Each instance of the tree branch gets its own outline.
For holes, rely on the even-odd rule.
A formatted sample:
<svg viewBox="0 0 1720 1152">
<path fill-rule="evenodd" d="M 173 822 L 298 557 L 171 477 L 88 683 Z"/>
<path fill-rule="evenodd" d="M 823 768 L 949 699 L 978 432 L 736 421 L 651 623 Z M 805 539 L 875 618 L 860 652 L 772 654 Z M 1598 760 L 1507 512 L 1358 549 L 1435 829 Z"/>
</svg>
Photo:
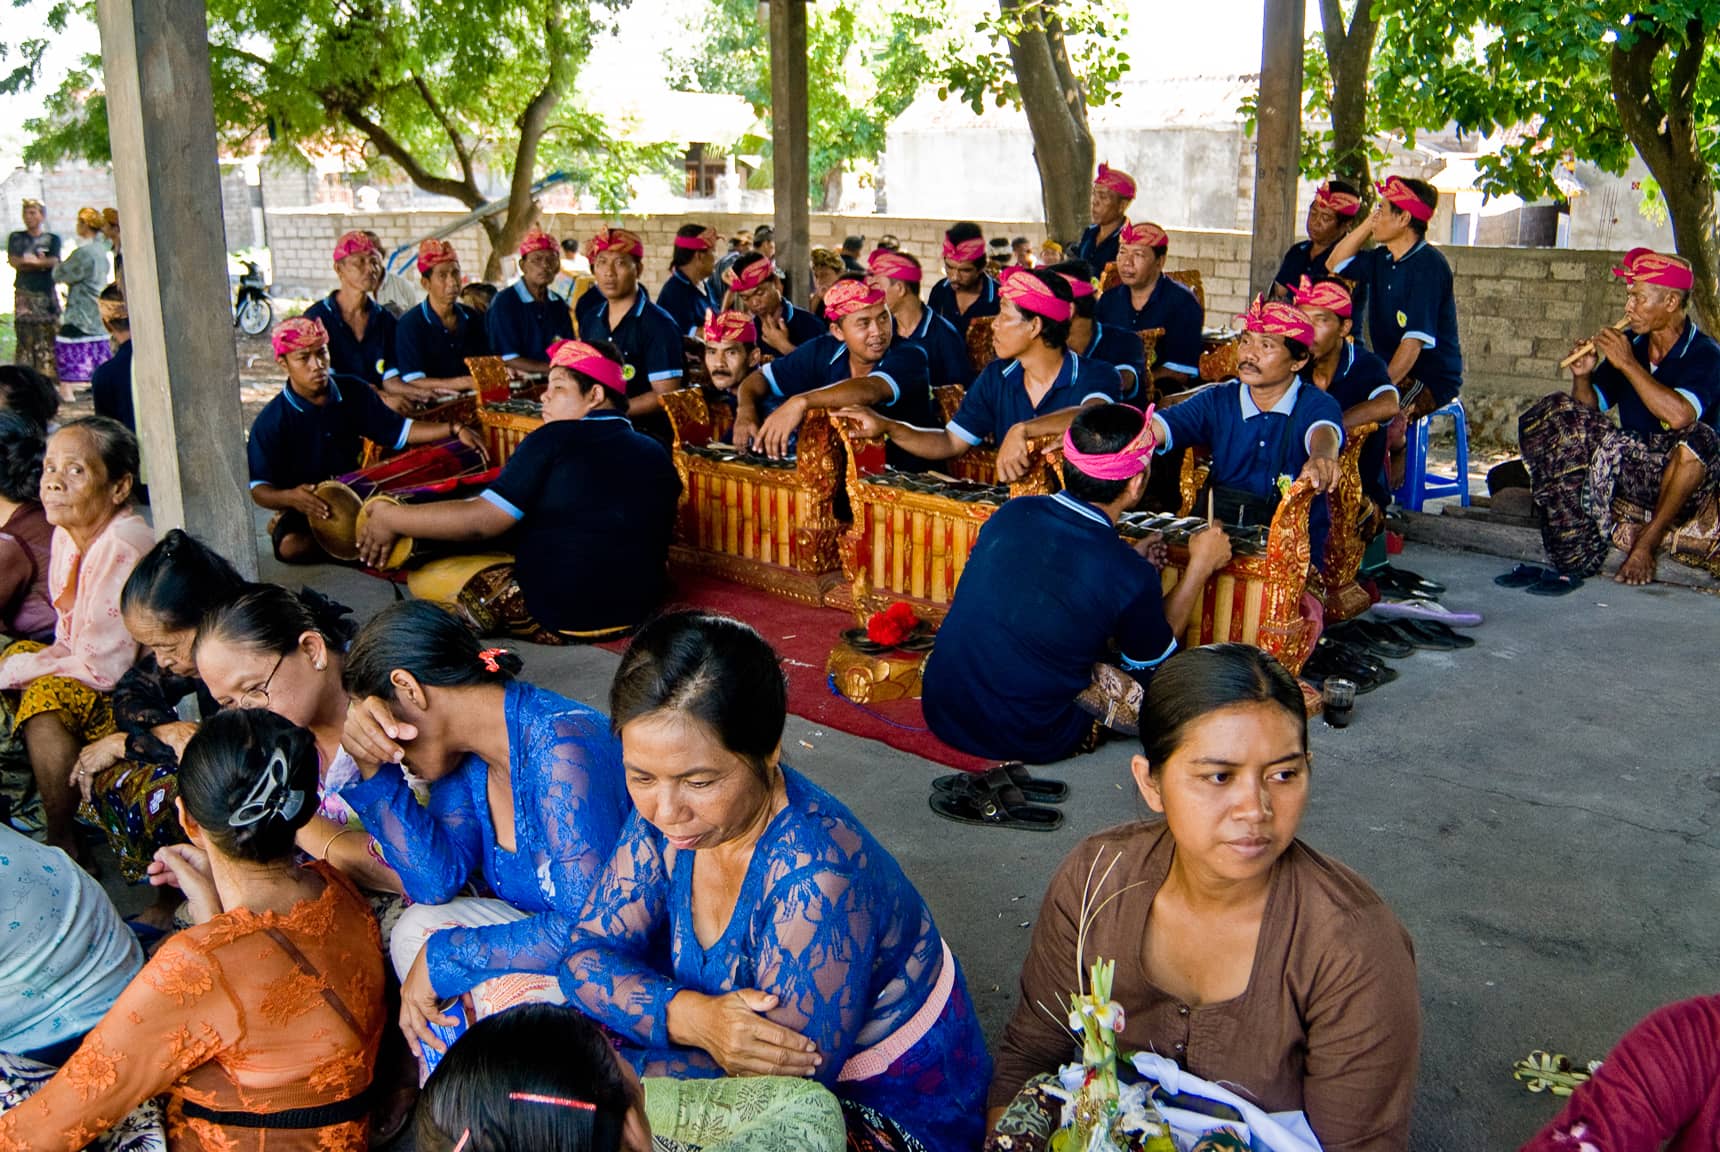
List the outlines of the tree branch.
<svg viewBox="0 0 1720 1152">
<path fill-rule="evenodd" d="M 485 202 L 482 194 L 474 187 L 463 182 L 431 173 L 386 129 L 369 118 L 361 109 L 343 105 L 329 109 L 358 130 L 377 148 L 378 152 L 399 166 L 414 183 L 429 192 L 455 199 L 471 208 L 478 208 Z"/>
<path fill-rule="evenodd" d="M 475 169 L 469 147 L 461 134 L 435 98 L 427 82 L 414 71 L 411 78 L 417 91 L 432 115 L 443 129 L 451 142 L 465 182 L 472 187 L 476 187 Z"/>
<path fill-rule="evenodd" d="M 1609 64 L 1615 95 L 1615 105 L 1627 136 L 1652 170 L 1667 170 L 1673 161 L 1670 140 L 1664 129 L 1667 114 L 1656 93 L 1653 78 L 1653 63 L 1665 44 L 1664 33 L 1643 27 L 1637 33 L 1629 49 L 1614 46 Z"/>
</svg>

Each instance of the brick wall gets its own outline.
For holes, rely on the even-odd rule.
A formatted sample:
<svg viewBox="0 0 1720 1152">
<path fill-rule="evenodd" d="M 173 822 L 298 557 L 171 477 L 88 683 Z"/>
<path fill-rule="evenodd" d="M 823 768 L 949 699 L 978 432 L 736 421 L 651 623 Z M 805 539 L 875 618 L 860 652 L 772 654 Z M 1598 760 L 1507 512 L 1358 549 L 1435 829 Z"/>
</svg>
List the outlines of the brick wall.
<svg viewBox="0 0 1720 1152">
<path fill-rule="evenodd" d="M 1608 273 L 1618 259 L 1616 252 L 1441 246 L 1453 269 L 1466 368 L 1465 401 L 1474 442 L 1503 448 L 1514 445 L 1516 417 L 1531 401 L 1562 384 L 1555 366 L 1577 336 L 1590 334 L 1622 316 L 1623 291 Z M 328 258 L 337 235 L 348 228 L 372 228 L 393 249 L 452 221 L 457 214 L 428 212 L 334 213 L 311 209 L 267 213 L 277 290 L 286 296 L 322 295 L 334 284 Z M 1245 232 L 1172 230 L 1167 268 L 1200 270 L 1211 323 L 1223 323 L 1246 306 L 1249 290 L 1249 238 Z M 883 216 L 813 216 L 812 244 L 836 248 L 847 233 L 865 235 L 868 247 L 883 233 L 895 234 L 906 249 L 935 267 L 945 221 Z M 646 241 L 647 283 L 656 284 L 664 276 L 680 216 L 626 219 Z M 453 238 L 468 274 L 481 275 L 489 250 L 483 230 L 469 227 Z M 544 225 L 555 235 L 586 237 L 610 219 L 602 216 L 557 214 L 546 217 Z M 986 236 L 1042 235 L 1042 225 L 1029 221 L 985 221 Z M 757 216 L 706 214 L 700 217 L 726 234 L 761 222 Z"/>
</svg>

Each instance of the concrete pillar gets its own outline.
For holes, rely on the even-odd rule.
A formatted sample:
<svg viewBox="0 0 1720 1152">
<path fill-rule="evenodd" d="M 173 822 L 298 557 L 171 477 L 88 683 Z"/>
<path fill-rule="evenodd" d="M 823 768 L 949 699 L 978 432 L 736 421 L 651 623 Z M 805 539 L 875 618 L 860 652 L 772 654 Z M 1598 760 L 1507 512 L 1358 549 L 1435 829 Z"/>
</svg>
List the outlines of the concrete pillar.
<svg viewBox="0 0 1720 1152">
<path fill-rule="evenodd" d="M 805 305 L 811 290 L 810 257 L 809 166 L 807 74 L 807 25 L 806 0 L 769 0 L 769 35 L 772 83 L 774 229 L 778 265 L 788 273 L 795 302 Z"/>
<path fill-rule="evenodd" d="M 97 0 L 118 206 L 125 235 L 127 303 L 134 342 L 138 427 L 149 469 L 153 522 L 158 532 L 181 526 L 226 556 L 248 577 L 256 574 L 255 540 L 244 456 L 244 438 L 227 271 L 204 0 Z"/>
<path fill-rule="evenodd" d="M 1296 202 L 1299 170 L 1305 0 L 1264 0 L 1263 48 L 1256 132 L 1257 149 L 1253 209 L 1250 300 L 1255 293 L 1268 291 L 1284 252 L 1297 238 Z"/>
</svg>

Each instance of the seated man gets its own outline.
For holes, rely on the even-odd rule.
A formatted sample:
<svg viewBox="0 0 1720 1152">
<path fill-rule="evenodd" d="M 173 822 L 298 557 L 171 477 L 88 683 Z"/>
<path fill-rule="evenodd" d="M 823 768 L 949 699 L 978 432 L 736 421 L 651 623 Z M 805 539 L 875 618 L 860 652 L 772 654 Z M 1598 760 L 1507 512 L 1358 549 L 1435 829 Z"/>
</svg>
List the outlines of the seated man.
<svg viewBox="0 0 1720 1152">
<path fill-rule="evenodd" d="M 1443 254 L 1426 242 L 1427 225 L 1437 205 L 1438 193 L 1429 183 L 1393 176 L 1379 186 L 1380 199 L 1368 219 L 1339 239 L 1327 259 L 1331 272 L 1352 280 L 1369 303 L 1368 347 L 1387 363 L 1391 381 L 1406 393 L 1410 379 L 1423 386 L 1406 413 L 1411 422 L 1454 400 L 1460 392 L 1463 368 L 1451 269 Z M 1361 251 L 1369 237 L 1376 241 L 1375 247 Z"/>
<path fill-rule="evenodd" d="M 1638 247 L 1626 255 L 1623 267 L 1614 271 L 1629 283 L 1625 308 L 1630 334 L 1609 328 L 1595 335 L 1591 350 L 1571 363 L 1573 390 L 1546 397 L 1525 412 L 1519 423 L 1520 446 L 1541 514 L 1543 545 L 1568 586 L 1600 571 L 1607 556 L 1614 523 L 1612 505 L 1617 497 L 1653 510 L 1616 576 L 1619 582 L 1644 585 L 1655 579 L 1657 550 L 1667 534 L 1688 520 L 1720 487 L 1720 442 L 1714 426 L 1720 415 L 1720 346 L 1686 312 L 1694 278 L 1688 261 Z M 1618 427 L 1604 414 L 1616 409 Z"/>
<path fill-rule="evenodd" d="M 1140 337 L 1132 331 L 1103 324 L 1094 319 L 1097 301 L 1093 267 L 1084 260 L 1075 259 L 1052 265 L 1050 270 L 1059 274 L 1070 284 L 1075 306 L 1068 347 L 1081 356 L 1109 364 L 1118 369 L 1123 400 L 1132 400 L 1139 395 L 1141 382 L 1146 378 L 1144 346 Z"/>
<path fill-rule="evenodd" d="M 765 353 L 772 356 L 786 356 L 800 345 L 824 334 L 827 326 L 808 310 L 798 308 L 786 299 L 779 271 L 768 256 L 755 251 L 739 257 L 725 273 L 726 292 L 735 298 L 729 305 L 754 316 Z"/>
<path fill-rule="evenodd" d="M 894 339 L 893 325 L 881 291 L 868 285 L 863 277 L 849 274 L 832 285 L 824 298 L 830 332 L 800 346 L 794 353 L 765 365 L 742 382 L 732 440 L 737 447 L 755 446 L 773 458 L 785 455 L 808 410 L 880 406 L 890 419 L 928 424 L 933 416 L 926 353 L 917 345 Z M 887 451 L 889 465 L 906 470 L 922 470 L 926 464 L 891 444 Z M 767 406 L 772 410 L 761 422 L 761 411 Z"/>
<path fill-rule="evenodd" d="M 667 559 L 681 486 L 668 452 L 652 439 L 634 431 L 624 414 L 628 401 L 621 354 L 614 346 L 562 341 L 550 349 L 552 369 L 543 400 L 543 425 L 525 436 L 492 485 L 475 498 L 434 503 L 377 505 L 368 519 L 358 545 L 366 562 L 380 562 L 399 536 L 476 543 L 514 532 L 514 563 L 485 568 L 461 590 L 459 603 L 481 628 L 547 644 L 610 639 L 632 630 L 658 610 L 667 588 Z"/>
<path fill-rule="evenodd" d="M 1391 500 L 1385 473 L 1387 427 L 1399 412 L 1400 397 L 1381 358 L 1351 342 L 1353 304 L 1350 292 L 1340 280 L 1330 279 L 1314 283 L 1305 276 L 1294 290 L 1294 304 L 1310 319 L 1315 333 L 1310 364 L 1303 370 L 1303 377 L 1337 401 L 1343 412 L 1343 426 L 1347 437 L 1352 429 L 1370 422 L 1380 426 L 1365 442 L 1358 462 L 1364 494 L 1383 512 Z"/>
<path fill-rule="evenodd" d="M 333 264 L 339 286 L 327 296 L 312 303 L 304 312 L 305 318 L 320 321 L 329 335 L 330 367 L 335 376 L 356 379 L 395 397 L 403 411 L 410 406 L 411 397 L 397 386 L 399 373 L 395 365 L 397 318 L 371 297 L 383 281 L 382 253 L 367 232 L 354 230 L 341 235 L 333 251 Z"/>
<path fill-rule="evenodd" d="M 251 498 L 258 506 L 277 512 L 268 529 L 277 559 L 287 563 L 311 563 L 328 559 L 310 531 L 310 518 L 329 519 L 331 509 L 312 491 L 316 484 L 358 468 L 365 438 L 391 450 L 457 437 L 464 444 L 481 450 L 482 442 L 473 430 L 454 423 L 414 421 L 389 409 L 371 387 L 352 380 L 344 391 L 329 374 L 328 335 L 320 322 L 299 317 L 277 323 L 271 334 L 273 351 L 288 376 L 286 387 L 261 410 L 253 423 L 247 446 Z"/>
<path fill-rule="evenodd" d="M 870 282 L 883 293 L 900 339 L 919 346 L 927 355 L 930 367 L 930 383 L 935 388 L 948 384 L 967 385 L 975 375 L 965 342 L 953 324 L 926 306 L 920 298 L 923 273 L 919 260 L 910 254 L 878 249 L 869 256 Z"/>
<path fill-rule="evenodd" d="M 986 274 L 987 257 L 985 240 L 979 225 L 967 221 L 955 223 L 946 232 L 942 247 L 945 275 L 929 292 L 926 303 L 929 308 L 951 322 L 965 340 L 969 323 L 976 318 L 995 315 L 999 312 L 998 282 Z"/>
<path fill-rule="evenodd" d="M 670 275 L 659 291 L 656 302 L 675 322 L 679 331 L 685 335 L 696 335 L 705 319 L 715 308 L 704 286 L 715 265 L 716 231 L 708 226 L 697 223 L 680 225 L 673 243 Z"/>
<path fill-rule="evenodd" d="M 1090 194 L 1090 212 L 1092 222 L 1067 254 L 1067 258 L 1082 261 L 1101 274 L 1107 264 L 1116 263 L 1119 253 L 1119 233 L 1126 221 L 1128 210 L 1137 193 L 1136 181 L 1129 174 L 1110 168 L 1106 163 L 1099 163 Z"/>
<path fill-rule="evenodd" d="M 520 373 L 545 374 L 549 368 L 547 349 L 559 340 L 573 338 L 574 330 L 567 300 L 550 288 L 560 271 L 560 248 L 556 239 L 535 226 L 526 233 L 518 248 L 519 278 L 513 285 L 497 294 L 484 319 L 493 355 L 500 356 L 510 369 Z"/>
<path fill-rule="evenodd" d="M 1316 331 L 1307 316 L 1293 306 L 1257 300 L 1243 319 L 1237 379 L 1197 390 L 1177 404 L 1159 411 L 1155 419 L 1160 454 L 1181 447 L 1203 446 L 1212 452 L 1208 484 L 1220 520 L 1259 526 L 1270 523 L 1281 499 L 1280 479 L 1308 476 L 1319 493 L 1329 492 L 1338 481 L 1343 412 L 1336 400 L 1315 387 L 1304 387 L 1297 374 L 1309 364 Z M 1311 557 L 1317 566 L 1324 558 L 1329 515 L 1324 497 L 1317 498 L 1310 515 Z"/>
<path fill-rule="evenodd" d="M 1319 186 L 1309 207 L 1305 223 L 1308 239 L 1297 243 L 1287 250 L 1273 284 L 1272 299 L 1289 301 L 1294 290 L 1304 277 L 1317 284 L 1332 275 L 1326 264 L 1333 247 L 1355 225 L 1361 204 L 1359 191 L 1347 181 L 1333 178 Z"/>
<path fill-rule="evenodd" d="M 364 230 L 364 234 L 370 241 L 382 262 L 382 270 L 378 284 L 372 291 L 372 296 L 379 305 L 397 320 L 422 302 L 424 294 L 421 288 L 405 275 L 389 271 L 389 261 L 388 252 L 379 234 L 372 230 Z"/>
<path fill-rule="evenodd" d="M 1103 729 L 1134 735 L 1146 681 L 1177 648 L 1177 632 L 1186 624 L 1208 577 L 1230 559 L 1229 538 L 1221 527 L 1211 525 L 1191 537 L 1189 568 L 1165 601 L 1159 571 L 1146 557 L 1156 541 L 1148 539 L 1132 547 L 1119 537 L 1116 522 L 1142 499 L 1154 444 L 1151 417 L 1121 404 L 1084 408 L 1064 434 L 1063 490 L 1056 495 L 1011 499 L 985 523 L 971 552 L 922 678 L 926 723 L 940 739 L 972 755 L 1045 764 L 1094 747 Z"/>
<path fill-rule="evenodd" d="M 651 302 L 638 284 L 644 250 L 640 236 L 622 228 L 604 228 L 587 243 L 586 252 L 591 262 L 595 288 L 578 306 L 578 327 L 582 342 L 613 342 L 623 355 L 628 396 L 627 415 L 636 422 L 637 429 L 667 445 L 671 431 L 657 396 L 680 387 L 685 370 L 681 332 L 667 312 Z"/>
<path fill-rule="evenodd" d="M 969 388 L 955 417 L 942 429 L 915 426 L 862 409 L 847 409 L 838 414 L 852 421 L 860 437 L 884 437 L 910 454 L 930 461 L 950 460 L 985 442 L 997 446 L 997 480 L 1010 484 L 1026 473 L 1031 463 L 1028 446 L 1033 437 L 1063 433 L 1082 406 L 1118 400 L 1120 379 L 1111 365 L 1078 357 L 1067 347 L 1074 310 L 1073 296 L 1066 279 L 1047 270 L 1007 269 L 1000 290 L 1002 306 L 992 330 L 996 356 Z"/>
<path fill-rule="evenodd" d="M 1102 294 L 1094 315 L 1103 324 L 1137 333 L 1151 329 L 1163 330 L 1155 345 L 1152 372 L 1153 381 L 1171 391 L 1181 384 L 1198 382 L 1204 313 L 1192 290 L 1162 274 L 1169 237 L 1158 225 L 1147 223 L 1137 225 L 1126 222 L 1120 231 L 1117 268 L 1122 284 Z"/>
<path fill-rule="evenodd" d="M 465 360 L 491 354 L 483 318 L 459 300 L 463 279 L 455 247 L 443 240 L 429 239 L 420 244 L 416 263 L 426 295 L 422 302 L 402 315 L 396 327 L 396 363 L 401 388 L 418 403 L 434 403 L 476 386 Z"/>
<path fill-rule="evenodd" d="M 728 440 L 732 435 L 732 422 L 737 408 L 740 386 L 761 364 L 756 324 L 748 314 L 734 311 L 712 312 L 703 323 L 701 334 L 705 347 L 704 360 L 710 384 L 706 397 L 708 405 L 727 407 L 731 432 L 722 439 Z"/>
<path fill-rule="evenodd" d="M 131 342 L 127 304 L 117 282 L 106 286 L 98 297 L 99 314 L 114 346 L 113 356 L 93 370 L 91 381 L 91 397 L 95 413 L 118 421 L 135 434 L 136 427 L 132 381 L 133 348 Z"/>
</svg>

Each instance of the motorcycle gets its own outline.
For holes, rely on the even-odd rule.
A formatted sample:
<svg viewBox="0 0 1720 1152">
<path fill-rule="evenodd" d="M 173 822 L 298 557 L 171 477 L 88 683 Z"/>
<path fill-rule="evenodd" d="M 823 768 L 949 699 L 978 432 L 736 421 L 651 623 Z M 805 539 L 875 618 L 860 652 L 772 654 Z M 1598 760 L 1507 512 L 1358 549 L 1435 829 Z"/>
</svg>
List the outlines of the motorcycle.
<svg viewBox="0 0 1720 1152">
<path fill-rule="evenodd" d="M 265 286 L 264 277 L 257 262 L 242 261 L 246 271 L 239 279 L 234 304 L 234 325 L 248 336 L 259 336 L 271 327 L 273 320 L 272 302 Z"/>
</svg>

